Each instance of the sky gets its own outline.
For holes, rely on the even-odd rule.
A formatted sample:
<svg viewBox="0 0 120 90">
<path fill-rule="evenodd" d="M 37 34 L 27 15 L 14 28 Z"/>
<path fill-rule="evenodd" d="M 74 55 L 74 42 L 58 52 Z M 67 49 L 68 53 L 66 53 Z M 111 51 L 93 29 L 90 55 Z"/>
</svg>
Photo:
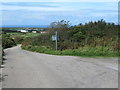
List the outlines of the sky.
<svg viewBox="0 0 120 90">
<path fill-rule="evenodd" d="M 68 0 L 70 1 L 66 0 L 58 2 L 57 0 L 43 0 L 46 2 L 36 0 L 36 2 L 35 2 L 31 0 L 26 2 L 22 0 L 21 1 L 19 0 L 17 2 L 14 0 L 5 0 L 1 3 L 2 5 L 2 7 L 0 7 L 0 11 L 3 13 L 0 13 L 0 20 L 2 21 L 2 25 L 4 26 L 25 25 L 50 25 L 50 23 L 56 21 L 65 20 L 70 21 L 71 25 L 77 25 L 81 23 L 85 23 L 91 21 L 96 21 L 102 19 L 103 19 L 107 22 L 113 22 L 117 24 L 118 20 L 118 4 L 117 0 L 113 2 L 112 0 L 107 0 L 104 2 L 106 0 L 100 2 L 92 2 L 89 0 L 85 2 L 80 1 L 76 0 Z"/>
</svg>

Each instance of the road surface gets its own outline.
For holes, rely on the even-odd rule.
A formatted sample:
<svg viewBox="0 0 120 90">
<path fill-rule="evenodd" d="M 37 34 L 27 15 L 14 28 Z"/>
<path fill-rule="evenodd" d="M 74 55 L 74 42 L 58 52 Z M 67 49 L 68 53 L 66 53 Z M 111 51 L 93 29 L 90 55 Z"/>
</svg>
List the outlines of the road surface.
<svg viewBox="0 0 120 90">
<path fill-rule="evenodd" d="M 5 50 L 6 55 L 5 58 L 5 67 L 2 71 L 2 72 L 4 79 L 2 85 L 3 88 L 118 88 L 118 71 L 117 58 L 108 59 L 96 58 L 84 58 L 72 56 L 59 56 L 43 54 L 32 52 L 26 51 L 21 49 L 20 46 L 15 46 L 17 47 L 10 48 Z"/>
</svg>

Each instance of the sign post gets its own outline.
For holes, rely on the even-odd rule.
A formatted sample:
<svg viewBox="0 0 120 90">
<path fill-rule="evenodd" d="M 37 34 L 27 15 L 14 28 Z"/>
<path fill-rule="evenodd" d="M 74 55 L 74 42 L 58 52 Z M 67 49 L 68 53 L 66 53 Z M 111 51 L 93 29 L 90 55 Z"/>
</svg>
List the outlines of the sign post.
<svg viewBox="0 0 120 90">
<path fill-rule="evenodd" d="M 56 30 L 56 32 L 56 52 L 57 50 L 57 44 L 58 34 Z"/>
<path fill-rule="evenodd" d="M 58 32 L 56 30 L 55 35 L 52 35 L 52 40 L 55 41 L 56 47 L 56 52 L 57 50 L 58 44 L 57 46 L 58 40 Z"/>
</svg>

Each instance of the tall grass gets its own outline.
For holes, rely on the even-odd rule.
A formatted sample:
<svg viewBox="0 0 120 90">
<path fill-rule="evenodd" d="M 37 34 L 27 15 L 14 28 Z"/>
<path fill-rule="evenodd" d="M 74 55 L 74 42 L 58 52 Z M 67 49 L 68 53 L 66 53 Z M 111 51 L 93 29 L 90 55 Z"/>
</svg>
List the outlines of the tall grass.
<svg viewBox="0 0 120 90">
<path fill-rule="evenodd" d="M 36 52 L 49 54 L 56 55 L 65 55 L 76 56 L 91 57 L 117 57 L 118 56 L 118 52 L 116 51 L 115 51 L 109 47 L 104 47 L 100 46 L 92 47 L 89 46 L 81 47 L 78 49 L 72 49 L 74 50 L 70 49 L 65 50 L 59 51 L 61 50 L 55 51 L 57 50 L 53 50 L 49 47 L 41 46 L 35 46 L 29 45 L 27 46 L 22 46 L 23 49 Z"/>
</svg>

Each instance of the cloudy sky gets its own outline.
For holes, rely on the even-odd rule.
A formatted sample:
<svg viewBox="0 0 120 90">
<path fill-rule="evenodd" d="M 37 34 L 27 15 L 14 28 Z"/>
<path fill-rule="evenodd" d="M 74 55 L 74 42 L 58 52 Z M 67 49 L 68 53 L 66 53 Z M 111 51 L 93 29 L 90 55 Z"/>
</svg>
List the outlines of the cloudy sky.
<svg viewBox="0 0 120 90">
<path fill-rule="evenodd" d="M 86 23 L 84 22 L 94 21 L 102 19 L 106 20 L 108 22 L 113 22 L 117 24 L 118 20 L 118 3 L 117 1 L 115 2 L 79 2 L 76 0 L 69 2 L 68 1 L 64 2 L 58 2 L 54 0 L 51 0 L 51 2 L 47 2 L 48 0 L 44 2 L 37 2 L 37 0 L 36 1 L 36 2 L 31 1 L 29 2 L 25 2 L 21 0 L 22 1 L 17 0 L 20 2 L 15 2 L 14 0 L 10 1 L 9 0 L 5 0 L 5 2 L 2 2 L 2 8 L 0 8 L 0 11 L 2 11 L 2 19 L 3 25 L 39 25 L 49 25 L 51 22 L 56 21 L 62 20 L 62 19 L 70 21 L 73 24 L 71 25 L 76 25 L 80 23 Z"/>
</svg>

